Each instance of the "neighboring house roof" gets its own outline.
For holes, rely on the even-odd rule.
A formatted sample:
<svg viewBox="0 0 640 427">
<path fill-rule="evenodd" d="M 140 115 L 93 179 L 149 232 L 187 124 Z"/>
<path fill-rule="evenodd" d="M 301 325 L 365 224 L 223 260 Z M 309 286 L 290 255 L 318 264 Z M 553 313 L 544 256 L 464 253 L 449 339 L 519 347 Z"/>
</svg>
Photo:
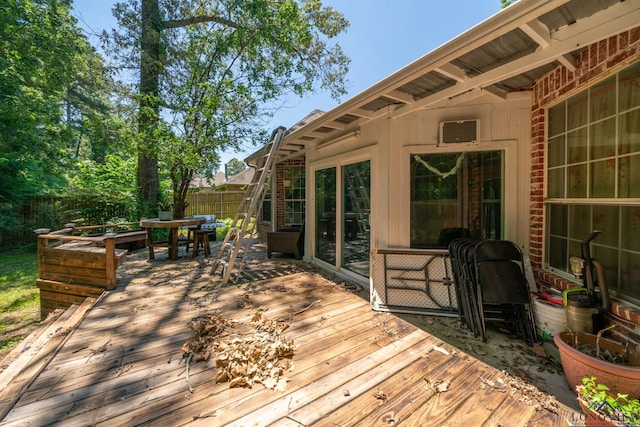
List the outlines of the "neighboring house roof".
<svg viewBox="0 0 640 427">
<path fill-rule="evenodd" d="M 195 175 L 190 184 L 190 188 L 213 188 L 225 185 L 232 185 L 243 186 L 251 183 L 255 170 L 252 168 L 245 168 L 244 170 L 236 174 L 225 179 L 225 174 L 221 171 L 217 172 L 212 178 L 208 178 L 201 175 Z"/>
<path fill-rule="evenodd" d="M 190 184 L 190 188 L 213 188 L 223 184 L 225 180 L 225 176 L 224 172 L 218 171 L 212 178 L 208 178 L 201 175 L 195 175 L 192 179 Z"/>
<path fill-rule="evenodd" d="M 282 143 L 279 154 L 282 159 L 303 156 L 307 146 L 315 146 L 344 135 L 358 135 L 360 125 L 380 117 L 397 118 L 421 109 L 458 105 L 488 93 L 504 100 L 510 93 L 530 90 L 534 82 L 562 64 L 570 70 L 575 70 L 575 59 L 588 45 L 637 26 L 640 21 L 640 2 L 617 0 L 520 0 L 474 27 L 336 107 L 301 126 L 293 128 Z"/>
<path fill-rule="evenodd" d="M 235 175 L 231 176 L 223 182 L 223 185 L 238 185 L 242 186 L 250 184 L 255 173 L 255 169 L 251 167 L 248 167 L 243 170 Z"/>
</svg>

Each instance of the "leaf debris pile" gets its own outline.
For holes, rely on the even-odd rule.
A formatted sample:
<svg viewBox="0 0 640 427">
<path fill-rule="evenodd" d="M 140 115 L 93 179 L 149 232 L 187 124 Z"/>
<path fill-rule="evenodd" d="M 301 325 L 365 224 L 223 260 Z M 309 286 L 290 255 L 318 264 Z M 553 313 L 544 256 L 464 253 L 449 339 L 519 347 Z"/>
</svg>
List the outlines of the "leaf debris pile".
<svg viewBox="0 0 640 427">
<path fill-rule="evenodd" d="M 490 387 L 504 393 L 508 393 L 511 397 L 516 399 L 520 402 L 533 407 L 537 410 L 545 409 L 553 413 L 558 413 L 558 401 L 551 395 L 540 390 L 536 387 L 524 381 L 518 377 L 511 375 L 505 371 L 501 371 L 503 378 L 499 378 L 495 381 L 481 377 L 479 378 L 481 382 L 481 388 Z"/>
<path fill-rule="evenodd" d="M 251 387 L 256 383 L 261 383 L 266 388 L 283 392 L 286 388 L 285 373 L 293 368 L 292 357 L 295 351 L 294 340 L 287 339 L 283 333 L 288 327 L 286 323 L 264 318 L 260 312 L 256 312 L 248 325 L 226 319 L 219 315 L 204 316 L 194 320 L 191 325 L 195 335 L 183 345 L 182 349 L 185 354 L 190 355 L 194 361 L 208 361 L 215 353 L 216 371 L 216 382 L 229 382 L 229 387 Z M 246 331 L 233 334 L 225 332 L 229 326 Z"/>
</svg>

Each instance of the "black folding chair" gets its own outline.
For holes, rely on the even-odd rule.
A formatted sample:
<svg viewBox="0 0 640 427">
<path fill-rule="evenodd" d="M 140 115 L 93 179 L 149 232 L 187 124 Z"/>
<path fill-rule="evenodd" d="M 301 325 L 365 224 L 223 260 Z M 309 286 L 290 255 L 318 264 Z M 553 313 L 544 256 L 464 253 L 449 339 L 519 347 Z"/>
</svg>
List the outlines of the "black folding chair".
<svg viewBox="0 0 640 427">
<path fill-rule="evenodd" d="M 449 227 L 441 230 L 438 237 L 437 245 L 438 247 L 447 248 L 450 244 L 453 241 L 460 238 L 468 238 L 470 235 L 469 229 L 461 227 Z"/>
<path fill-rule="evenodd" d="M 484 342 L 487 338 L 485 319 L 503 320 L 511 330 L 520 335 L 526 342 L 531 344 L 535 342 L 537 338 L 528 284 L 526 278 L 523 257 L 520 249 L 515 243 L 504 240 L 487 240 L 477 243 L 474 249 L 474 258 L 479 329 Z"/>
<path fill-rule="evenodd" d="M 475 285 L 475 278 L 473 256 L 473 250 L 478 241 L 466 238 L 459 238 L 453 240 L 449 245 L 449 251 L 457 294 L 459 310 L 462 322 L 465 326 L 473 332 L 476 337 L 479 333 L 479 325 Z"/>
</svg>

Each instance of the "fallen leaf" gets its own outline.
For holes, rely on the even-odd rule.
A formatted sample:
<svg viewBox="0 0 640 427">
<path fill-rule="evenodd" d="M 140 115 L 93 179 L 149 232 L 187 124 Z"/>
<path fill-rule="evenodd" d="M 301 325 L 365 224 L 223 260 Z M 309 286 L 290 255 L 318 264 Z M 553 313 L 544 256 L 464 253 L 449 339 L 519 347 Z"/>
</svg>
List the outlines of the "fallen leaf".
<svg viewBox="0 0 640 427">
<path fill-rule="evenodd" d="M 448 381 L 443 381 L 437 385 L 436 390 L 441 393 L 444 392 L 448 391 L 450 384 L 450 382 Z"/>
<path fill-rule="evenodd" d="M 546 358 L 547 356 L 546 352 L 543 347 L 539 344 L 535 343 L 530 349 L 533 353 L 540 357 Z"/>
<path fill-rule="evenodd" d="M 378 389 L 374 395 L 375 398 L 379 400 L 385 401 L 387 400 L 387 396 L 386 395 L 382 389 Z"/>
</svg>

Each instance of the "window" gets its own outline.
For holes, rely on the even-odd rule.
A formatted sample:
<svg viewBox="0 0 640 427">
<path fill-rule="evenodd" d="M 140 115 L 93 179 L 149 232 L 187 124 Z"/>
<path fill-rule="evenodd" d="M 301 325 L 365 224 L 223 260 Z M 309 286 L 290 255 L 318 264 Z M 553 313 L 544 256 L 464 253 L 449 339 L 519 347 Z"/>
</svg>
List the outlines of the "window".
<svg viewBox="0 0 640 427">
<path fill-rule="evenodd" d="M 365 277 L 369 277 L 370 239 L 369 217 L 371 210 L 370 199 L 371 161 L 367 160 L 342 166 L 342 222 L 343 226 L 342 237 L 342 248 L 341 267 Z"/>
<path fill-rule="evenodd" d="M 592 243 L 591 254 L 603 264 L 608 288 L 617 294 L 640 300 L 640 242 L 633 238 L 640 230 L 640 62 L 627 69 L 585 90 L 548 110 L 547 185 L 546 214 L 546 264 L 551 270 L 570 273 L 570 256 L 581 256 L 580 244 L 594 229 L 602 232 Z"/>
<path fill-rule="evenodd" d="M 263 222 L 272 222 L 272 186 L 269 175 L 266 178 L 266 185 L 263 199 L 262 208 L 262 213 L 261 217 Z"/>
<path fill-rule="evenodd" d="M 301 225 L 304 219 L 305 207 L 305 170 L 303 166 L 288 166 L 284 168 L 284 193 L 285 213 L 284 217 L 285 227 L 297 226 Z"/>
<path fill-rule="evenodd" d="M 503 151 L 487 151 L 482 152 L 412 154 L 410 165 L 411 192 L 410 227 L 410 247 L 415 248 L 447 248 L 450 240 L 458 236 L 468 236 L 476 238 L 501 239 L 503 224 Z"/>
</svg>

